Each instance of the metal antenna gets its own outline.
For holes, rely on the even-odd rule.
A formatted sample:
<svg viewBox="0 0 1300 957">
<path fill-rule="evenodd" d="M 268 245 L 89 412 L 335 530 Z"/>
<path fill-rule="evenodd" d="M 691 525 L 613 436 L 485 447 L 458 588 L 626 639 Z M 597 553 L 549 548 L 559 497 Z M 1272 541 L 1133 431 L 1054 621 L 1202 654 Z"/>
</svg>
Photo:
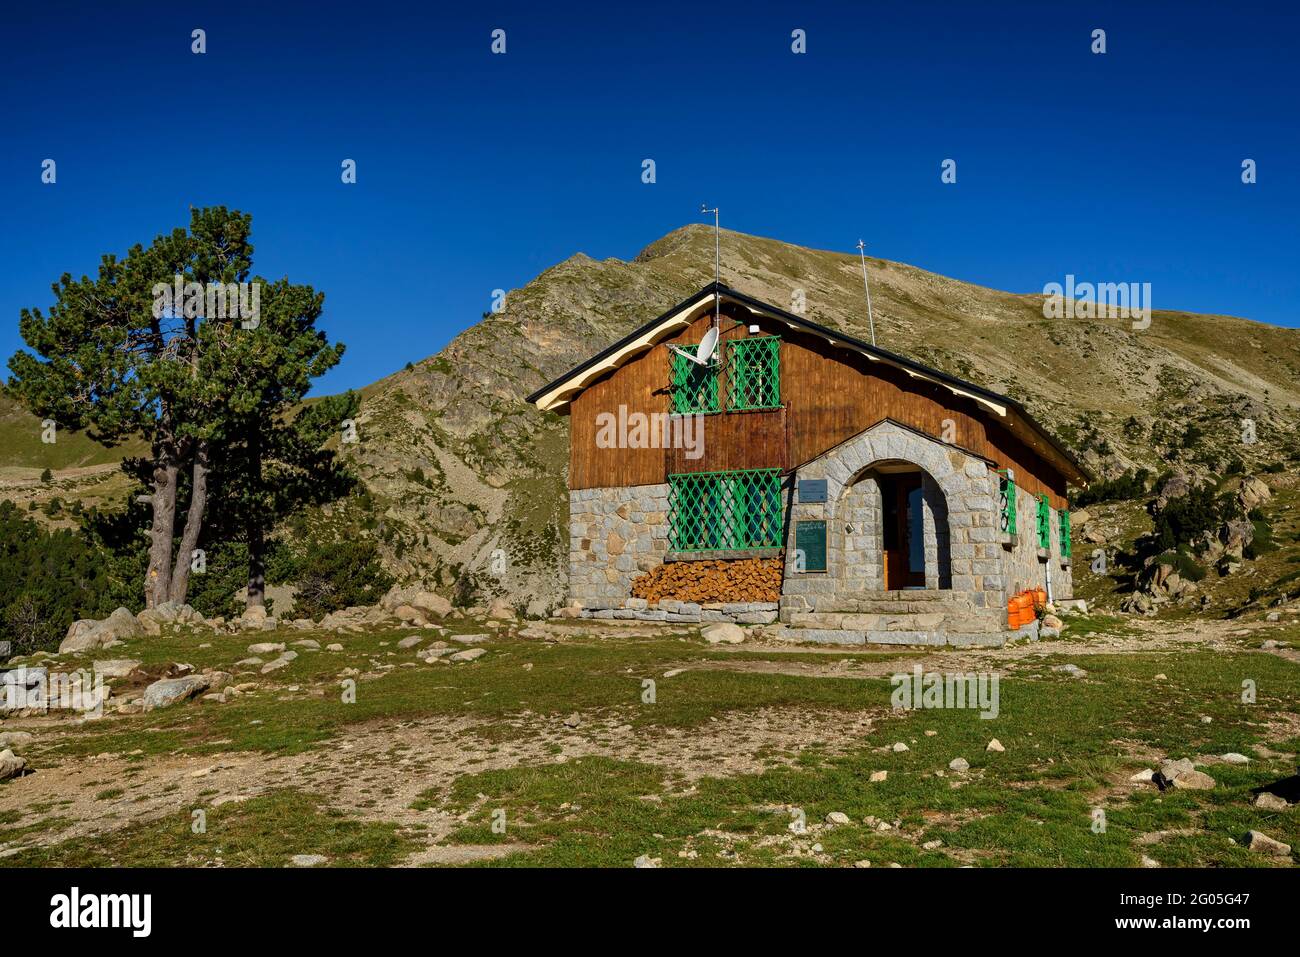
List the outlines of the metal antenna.
<svg viewBox="0 0 1300 957">
<path fill-rule="evenodd" d="M 861 257 L 865 292 L 869 318 L 871 341 L 873 346 L 877 345 L 874 330 L 874 321 L 872 310 L 867 273 L 867 268 L 865 258 L 865 243 L 860 239 L 856 247 L 859 251 Z"/>
<path fill-rule="evenodd" d="M 720 286 L 720 242 L 719 209 L 715 207 L 711 209 L 702 203 L 701 213 L 713 213 L 715 218 L 715 327 L 720 326 L 720 290 L 716 287 Z"/>
</svg>

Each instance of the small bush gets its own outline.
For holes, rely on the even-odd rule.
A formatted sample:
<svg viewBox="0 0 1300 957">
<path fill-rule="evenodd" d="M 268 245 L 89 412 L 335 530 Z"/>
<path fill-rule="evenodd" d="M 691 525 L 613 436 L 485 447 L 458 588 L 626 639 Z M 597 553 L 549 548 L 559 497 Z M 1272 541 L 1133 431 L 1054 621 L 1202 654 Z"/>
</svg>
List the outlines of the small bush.
<svg viewBox="0 0 1300 957">
<path fill-rule="evenodd" d="M 311 542 L 295 560 L 293 577 L 298 589 L 295 601 L 295 616 L 315 618 L 354 605 L 375 604 L 393 583 L 393 579 L 381 566 L 377 545 L 369 538 L 342 542 Z"/>
</svg>

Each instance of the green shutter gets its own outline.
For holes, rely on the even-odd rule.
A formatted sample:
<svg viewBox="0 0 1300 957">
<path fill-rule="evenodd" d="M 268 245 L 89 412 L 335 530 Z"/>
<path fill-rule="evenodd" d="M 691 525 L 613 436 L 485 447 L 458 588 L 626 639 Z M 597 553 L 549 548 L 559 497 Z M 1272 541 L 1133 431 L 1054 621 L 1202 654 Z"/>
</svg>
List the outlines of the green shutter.
<svg viewBox="0 0 1300 957">
<path fill-rule="evenodd" d="M 1016 486 L 1014 480 L 1003 472 L 1000 481 L 999 489 L 1000 511 L 1000 530 L 1007 535 L 1015 536 L 1017 531 Z"/>
<path fill-rule="evenodd" d="M 780 406 L 780 376 L 779 372 L 780 338 L 775 336 L 762 336 L 730 341 L 728 367 L 731 386 L 729 404 L 731 410 L 773 409 Z"/>
<path fill-rule="evenodd" d="M 700 552 L 781 548 L 783 513 L 781 501 L 779 469 L 765 469 L 674 474 L 669 476 L 669 549 L 676 552 Z"/>
<path fill-rule="evenodd" d="M 719 411 L 718 372 L 716 363 L 712 362 L 706 366 L 702 366 L 676 353 L 671 353 L 671 386 L 672 412 L 677 414 L 694 413 L 711 413 Z M 694 354 L 699 346 L 682 346 L 683 351 Z"/>
<path fill-rule="evenodd" d="M 1060 549 L 1061 556 L 1064 558 L 1071 558 L 1071 528 L 1069 511 L 1063 509 L 1059 515 Z"/>
<path fill-rule="evenodd" d="M 1044 494 L 1039 496 L 1037 506 L 1037 532 L 1038 546 L 1041 550 L 1050 548 L 1050 507 L 1047 496 Z"/>
</svg>

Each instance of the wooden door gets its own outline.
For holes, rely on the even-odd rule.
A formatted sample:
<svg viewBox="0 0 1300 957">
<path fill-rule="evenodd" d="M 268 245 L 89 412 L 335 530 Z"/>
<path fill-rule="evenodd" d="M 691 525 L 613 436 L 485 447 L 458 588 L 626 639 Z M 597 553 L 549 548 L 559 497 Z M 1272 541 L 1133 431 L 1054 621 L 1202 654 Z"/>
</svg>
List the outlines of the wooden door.
<svg viewBox="0 0 1300 957">
<path fill-rule="evenodd" d="M 882 502 L 882 543 L 884 587 L 889 590 L 924 587 L 924 545 L 920 474 L 911 473 L 881 476 L 880 483 Z"/>
</svg>

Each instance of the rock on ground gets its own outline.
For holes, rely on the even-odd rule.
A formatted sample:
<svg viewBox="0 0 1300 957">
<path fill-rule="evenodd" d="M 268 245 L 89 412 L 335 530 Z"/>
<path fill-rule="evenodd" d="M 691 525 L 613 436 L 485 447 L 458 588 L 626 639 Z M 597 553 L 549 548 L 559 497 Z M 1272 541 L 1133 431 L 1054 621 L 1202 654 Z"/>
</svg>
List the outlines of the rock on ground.
<svg viewBox="0 0 1300 957">
<path fill-rule="evenodd" d="M 0 750 L 0 780 L 5 780 L 21 775 L 27 767 L 25 759 L 18 757 L 11 749 Z"/>
<path fill-rule="evenodd" d="M 1254 852 L 1281 857 L 1291 855 L 1291 846 L 1276 840 L 1259 831 L 1252 830 L 1247 833 L 1245 842 L 1247 847 Z"/>
<path fill-rule="evenodd" d="M 733 623 L 723 622 L 708 625 L 701 630 L 701 634 L 708 643 L 713 644 L 723 643 L 732 644 L 743 643 L 745 636 L 743 629 Z"/>
<path fill-rule="evenodd" d="M 142 702 L 145 711 L 168 706 L 195 696 L 211 687 L 212 679 L 205 675 L 191 675 L 177 678 L 162 679 L 151 684 L 145 690 Z"/>
<path fill-rule="evenodd" d="M 1288 810 L 1290 806 L 1284 798 L 1269 792 L 1262 792 L 1257 795 L 1252 803 L 1255 807 L 1263 810 L 1276 811 L 1284 811 Z"/>
<path fill-rule="evenodd" d="M 472 661 L 486 654 L 486 649 L 474 648 L 457 652 L 451 655 L 449 660 L 455 662 L 461 662 Z"/>
<path fill-rule="evenodd" d="M 59 654 L 89 650 L 107 645 L 110 641 L 119 641 L 144 635 L 144 628 L 134 615 L 126 608 L 120 606 L 107 618 L 101 621 L 80 620 L 73 623 L 59 648 Z"/>
</svg>

